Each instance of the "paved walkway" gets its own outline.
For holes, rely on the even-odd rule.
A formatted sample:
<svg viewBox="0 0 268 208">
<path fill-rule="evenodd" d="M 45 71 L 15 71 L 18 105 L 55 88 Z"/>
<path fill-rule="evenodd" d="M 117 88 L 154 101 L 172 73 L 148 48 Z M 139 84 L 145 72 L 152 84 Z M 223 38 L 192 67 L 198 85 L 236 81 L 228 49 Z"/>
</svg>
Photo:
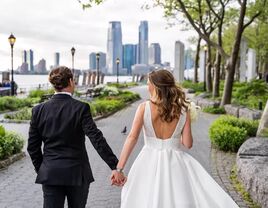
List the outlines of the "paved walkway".
<svg viewBox="0 0 268 208">
<path fill-rule="evenodd" d="M 0 207 L 3 208 L 38 208 L 42 207 L 42 195 L 41 186 L 34 183 L 36 175 L 34 172 L 29 156 L 25 156 L 27 157 L 15 163 L 5 170 L 0 171 Z M 89 158 L 95 179 L 95 182 L 91 184 L 87 206 L 91 208 L 118 208 L 120 204 L 120 188 L 110 186 L 110 182 L 109 178 L 111 171 L 98 155 L 88 140 L 87 142 L 87 146 Z M 116 155 L 119 155 L 126 137 L 127 136 L 120 133 L 124 126 L 127 126 L 128 130 L 130 129 L 135 112 L 138 104 L 144 101 L 148 96 L 145 86 L 132 89 L 141 94 L 142 100 L 133 104 L 110 117 L 98 121 L 97 125 L 103 132 Z M 193 124 L 194 147 L 188 152 L 199 161 L 212 176 L 217 178 L 217 181 L 225 188 L 220 176 L 218 177 L 218 170 L 214 168 L 215 166 L 213 162 L 211 165 L 211 149 L 208 137 L 208 128 L 210 124 L 216 117 L 215 115 L 205 114 L 201 113 L 199 120 Z M 3 124 L 6 129 L 20 132 L 26 139 L 27 137 L 29 124 Z M 126 168 L 126 173 L 143 145 L 143 137 L 141 132 L 139 140 L 129 161 Z M 234 197 L 237 201 L 240 199 Z"/>
</svg>

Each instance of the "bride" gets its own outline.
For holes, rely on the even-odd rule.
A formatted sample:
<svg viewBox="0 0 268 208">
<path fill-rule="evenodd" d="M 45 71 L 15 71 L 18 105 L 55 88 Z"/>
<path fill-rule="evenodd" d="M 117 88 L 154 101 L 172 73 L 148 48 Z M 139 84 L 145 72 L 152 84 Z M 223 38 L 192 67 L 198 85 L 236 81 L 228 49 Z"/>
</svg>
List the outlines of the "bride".
<svg viewBox="0 0 268 208">
<path fill-rule="evenodd" d="M 190 106 L 181 88 L 176 85 L 173 75 L 168 70 L 158 70 L 149 73 L 148 84 L 148 88 L 150 95 L 150 100 L 139 105 L 134 119 L 132 128 L 123 147 L 117 167 L 117 171 L 122 171 L 136 143 L 142 128 L 144 135 L 144 146 L 132 166 L 128 175 L 128 179 L 122 190 L 121 197 L 121 208 L 239 208 L 231 198 L 213 179 L 195 159 L 185 152 L 180 149 L 182 145 L 188 148 L 192 148 L 193 140 L 191 130 Z"/>
</svg>

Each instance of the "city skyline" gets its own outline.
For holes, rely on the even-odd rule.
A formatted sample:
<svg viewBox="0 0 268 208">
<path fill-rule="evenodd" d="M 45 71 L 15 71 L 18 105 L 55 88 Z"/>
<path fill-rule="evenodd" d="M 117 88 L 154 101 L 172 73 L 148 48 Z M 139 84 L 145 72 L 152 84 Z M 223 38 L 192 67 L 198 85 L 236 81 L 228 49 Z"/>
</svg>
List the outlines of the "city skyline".
<svg viewBox="0 0 268 208">
<path fill-rule="evenodd" d="M 167 23 L 163 17 L 163 11 L 159 8 L 144 11 L 140 8 L 145 1 L 124 0 L 115 0 L 107 1 L 99 6 L 83 11 L 80 5 L 74 0 L 60 0 L 56 2 L 51 0 L 45 1 L 40 0 L 36 1 L 30 0 L 26 0 L 21 3 L 14 0 L 1 0 L 0 7 L 0 16 L 1 20 L 0 27 L 0 69 L 3 70 L 10 68 L 10 46 L 7 39 L 12 31 L 17 39 L 14 48 L 14 70 L 21 64 L 21 54 L 24 49 L 33 49 L 35 57 L 34 62 L 43 58 L 47 61 L 47 66 L 54 65 L 54 60 L 53 53 L 56 51 L 61 54 L 61 64 L 71 67 L 71 55 L 70 50 L 73 45 L 76 49 L 75 58 L 75 67 L 85 69 L 88 65 L 88 54 L 97 51 L 106 51 L 107 39 L 107 29 L 109 21 L 120 21 L 122 26 L 123 44 L 134 44 L 138 43 L 138 27 L 141 20 L 148 20 L 149 24 L 149 43 L 156 42 L 160 43 L 162 51 L 162 58 L 163 62 L 167 61 L 174 65 L 174 44 L 176 40 L 180 40 L 184 42 L 186 46 L 189 46 L 185 38 L 185 33 L 195 35 L 195 32 L 180 32 L 178 27 L 166 29 Z M 25 18 L 17 18 L 22 15 Z M 131 8 L 131 13 L 128 9 Z"/>
</svg>

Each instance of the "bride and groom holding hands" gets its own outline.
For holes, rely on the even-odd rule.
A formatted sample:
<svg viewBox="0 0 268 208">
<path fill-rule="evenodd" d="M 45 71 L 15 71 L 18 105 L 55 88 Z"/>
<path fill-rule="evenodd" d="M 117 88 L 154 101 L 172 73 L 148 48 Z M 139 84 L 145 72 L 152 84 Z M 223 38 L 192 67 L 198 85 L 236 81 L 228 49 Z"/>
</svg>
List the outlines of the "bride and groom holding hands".
<svg viewBox="0 0 268 208">
<path fill-rule="evenodd" d="M 59 67 L 52 70 L 49 75 L 49 80 L 55 90 L 54 96 L 48 101 L 34 107 L 32 111 L 32 117 L 29 130 L 28 151 L 37 174 L 36 183 L 42 184 L 44 202 L 43 208 L 63 208 L 66 197 L 70 208 L 84 208 L 86 205 L 90 183 L 94 181 L 85 145 L 85 135 L 89 138 L 96 151 L 112 170 L 111 183 L 118 186 L 123 186 L 121 196 L 121 208 L 237 208 L 236 203 L 231 198 L 211 177 L 197 161 L 188 154 L 181 150 L 181 145 L 191 149 L 193 142 L 191 131 L 191 120 L 189 104 L 182 89 L 176 85 L 173 75 L 168 70 L 157 70 L 148 74 L 148 88 L 150 95 L 150 100 L 140 104 L 136 111 L 131 130 L 126 140 L 118 160 L 109 146 L 101 131 L 97 127 L 91 116 L 89 105 L 72 98 L 75 86 L 71 70 L 66 67 Z M 141 129 L 143 129 L 144 139 L 144 145 L 128 173 L 128 178 L 124 175 L 123 170 L 134 147 L 137 142 Z"/>
</svg>

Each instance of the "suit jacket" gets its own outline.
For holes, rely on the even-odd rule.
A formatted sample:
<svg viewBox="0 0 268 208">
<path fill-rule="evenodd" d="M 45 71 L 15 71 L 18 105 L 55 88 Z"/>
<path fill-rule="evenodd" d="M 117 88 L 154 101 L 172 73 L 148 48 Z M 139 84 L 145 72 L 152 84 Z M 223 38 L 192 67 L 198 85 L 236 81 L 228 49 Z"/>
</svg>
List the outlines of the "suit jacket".
<svg viewBox="0 0 268 208">
<path fill-rule="evenodd" d="M 80 185 L 86 182 L 90 183 L 94 180 L 90 166 L 85 145 L 85 135 L 88 136 L 95 149 L 101 157 L 113 171 L 116 167 L 118 160 L 107 143 L 101 131 L 97 128 L 95 123 L 92 118 L 89 105 L 80 101 L 74 99 L 70 96 L 65 94 L 56 94 L 48 101 L 34 107 L 32 111 L 32 117 L 30 125 L 28 144 L 27 150 L 31 158 L 37 174 L 36 183 L 51 185 Z M 41 149 L 42 143 L 43 141 L 43 154 Z"/>
</svg>

